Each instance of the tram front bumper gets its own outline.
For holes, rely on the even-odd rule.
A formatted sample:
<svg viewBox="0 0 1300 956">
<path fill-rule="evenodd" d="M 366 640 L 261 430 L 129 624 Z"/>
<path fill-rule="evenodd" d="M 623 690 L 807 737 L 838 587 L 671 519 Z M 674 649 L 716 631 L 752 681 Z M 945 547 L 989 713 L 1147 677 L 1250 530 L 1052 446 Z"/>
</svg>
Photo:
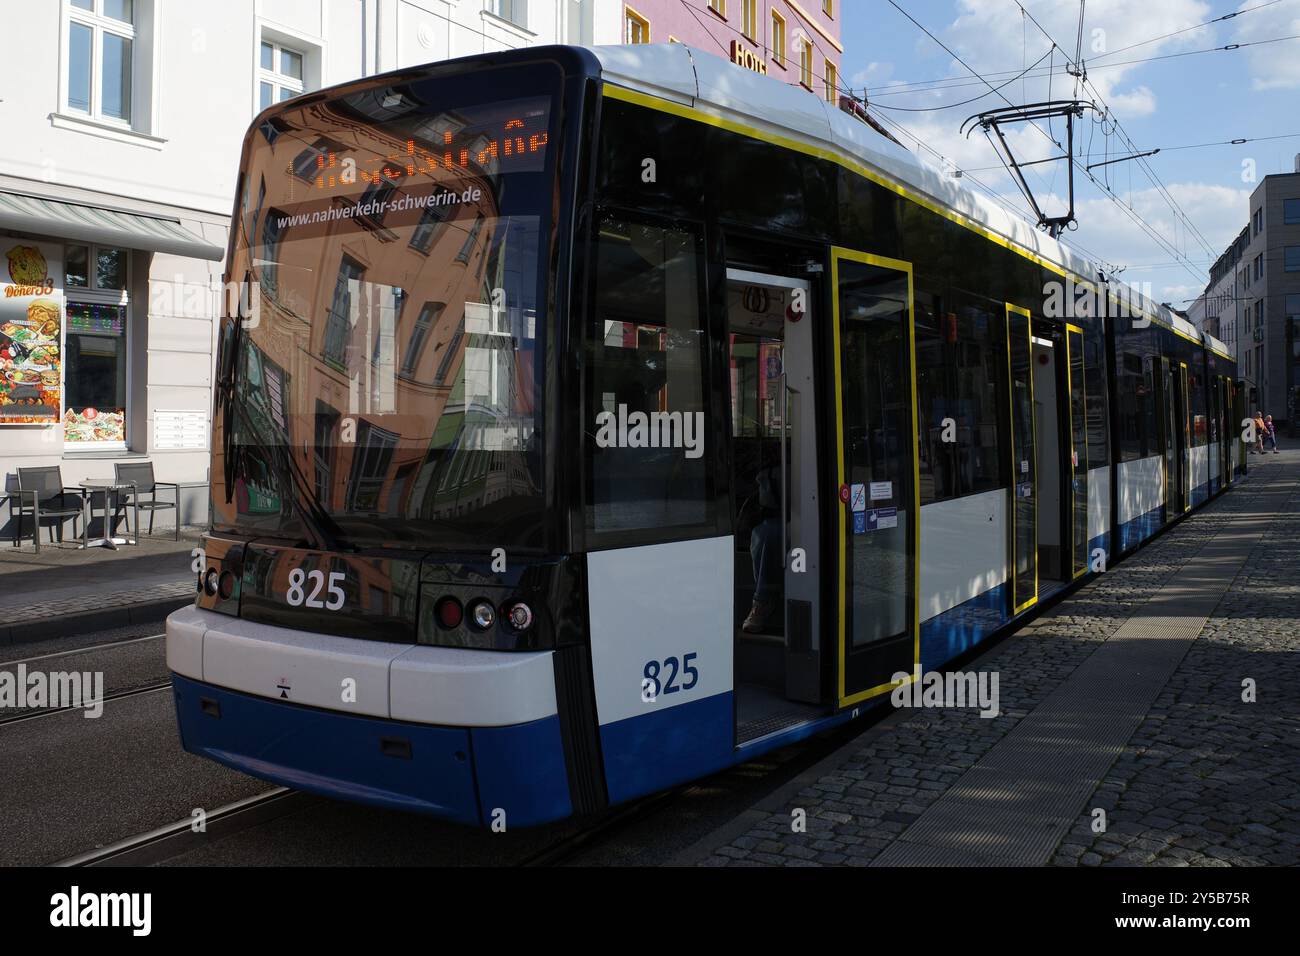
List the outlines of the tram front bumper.
<svg viewBox="0 0 1300 956">
<path fill-rule="evenodd" d="M 530 660 L 504 653 L 396 645 L 296 632 L 186 607 L 168 618 L 167 640 L 181 739 L 186 750 L 262 779 L 335 798 L 424 813 L 466 824 L 528 826 L 568 816 L 572 811 L 549 653 Z M 352 694 L 341 691 L 349 676 L 354 681 Z M 439 719 L 408 719 L 411 713 Z M 466 684 L 476 692 L 467 700 Z"/>
</svg>

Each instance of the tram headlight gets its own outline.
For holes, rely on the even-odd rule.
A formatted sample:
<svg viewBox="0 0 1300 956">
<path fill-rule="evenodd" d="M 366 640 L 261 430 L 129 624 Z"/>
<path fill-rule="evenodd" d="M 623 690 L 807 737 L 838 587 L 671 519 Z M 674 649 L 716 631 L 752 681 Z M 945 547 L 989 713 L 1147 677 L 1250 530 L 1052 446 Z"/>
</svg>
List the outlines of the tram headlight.
<svg viewBox="0 0 1300 956">
<path fill-rule="evenodd" d="M 485 631 L 493 627 L 496 621 L 496 610 L 490 601 L 480 599 L 472 604 L 470 608 L 469 617 L 472 624 L 476 629 Z"/>
<path fill-rule="evenodd" d="M 219 572 L 217 568 L 209 567 L 203 577 L 203 587 L 207 595 L 214 596 L 218 593 L 218 584 Z"/>
</svg>

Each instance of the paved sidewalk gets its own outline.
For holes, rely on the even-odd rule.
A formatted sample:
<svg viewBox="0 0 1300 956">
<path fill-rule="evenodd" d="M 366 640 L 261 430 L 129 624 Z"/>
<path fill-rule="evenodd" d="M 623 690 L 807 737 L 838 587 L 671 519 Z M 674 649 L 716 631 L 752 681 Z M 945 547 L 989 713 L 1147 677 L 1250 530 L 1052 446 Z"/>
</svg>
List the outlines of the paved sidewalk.
<svg viewBox="0 0 1300 956">
<path fill-rule="evenodd" d="M 1300 614 L 1300 452 L 1275 456 L 1250 457 L 1250 478 L 1082 589 L 963 670 L 998 672 L 1002 715 L 982 720 L 974 708 L 900 710 L 678 859 L 706 865 L 1296 865 L 1300 863 Z M 792 832 L 797 810 L 806 812 L 806 833 Z M 1253 682 L 1254 702 L 1243 701 L 1246 682 Z"/>
<path fill-rule="evenodd" d="M 137 546 L 121 546 L 116 550 L 98 547 L 79 551 L 71 538 L 58 545 L 44 541 L 38 555 L 27 538 L 18 549 L 8 540 L 0 541 L 0 646 L 161 619 L 171 610 L 193 600 L 195 578 L 191 569 L 191 549 L 198 545 L 199 529 L 182 528 L 180 542 L 173 541 L 170 530 L 155 537 L 143 536 Z"/>
</svg>

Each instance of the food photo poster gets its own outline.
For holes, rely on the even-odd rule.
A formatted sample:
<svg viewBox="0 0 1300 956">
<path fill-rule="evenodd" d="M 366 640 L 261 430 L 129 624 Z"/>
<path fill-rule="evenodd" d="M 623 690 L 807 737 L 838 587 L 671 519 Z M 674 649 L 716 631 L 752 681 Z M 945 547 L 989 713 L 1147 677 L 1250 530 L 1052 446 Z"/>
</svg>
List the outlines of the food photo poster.
<svg viewBox="0 0 1300 956">
<path fill-rule="evenodd" d="M 61 336 L 63 301 L 61 276 L 62 251 L 60 247 L 28 240 L 0 240 L 0 343 L 0 425 L 56 425 L 60 422 Z"/>
</svg>

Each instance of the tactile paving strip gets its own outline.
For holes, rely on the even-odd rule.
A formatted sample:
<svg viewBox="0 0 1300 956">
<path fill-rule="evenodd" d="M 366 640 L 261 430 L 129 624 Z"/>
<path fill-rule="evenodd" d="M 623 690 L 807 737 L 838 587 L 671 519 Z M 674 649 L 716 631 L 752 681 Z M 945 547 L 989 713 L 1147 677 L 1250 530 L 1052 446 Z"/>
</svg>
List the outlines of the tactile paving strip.
<svg viewBox="0 0 1300 956">
<path fill-rule="evenodd" d="M 1217 606 L 1268 525 L 1268 512 L 1239 515 L 1211 540 L 1060 685 L 872 862 L 872 866 L 1001 865 L 1043 865 L 1132 735 Z M 1257 500 L 1290 494 L 1291 484 L 1255 491 Z"/>
</svg>

